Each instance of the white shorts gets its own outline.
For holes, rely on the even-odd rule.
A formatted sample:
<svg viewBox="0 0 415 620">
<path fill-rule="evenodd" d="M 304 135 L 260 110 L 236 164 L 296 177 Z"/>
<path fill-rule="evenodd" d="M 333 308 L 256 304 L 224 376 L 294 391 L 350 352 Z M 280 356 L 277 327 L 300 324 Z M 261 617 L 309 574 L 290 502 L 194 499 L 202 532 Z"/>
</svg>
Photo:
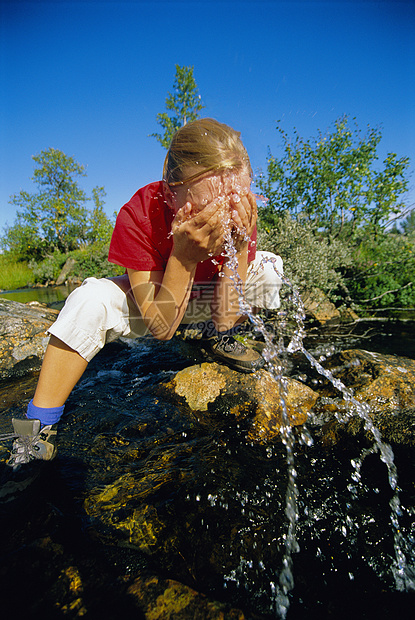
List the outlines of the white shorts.
<svg viewBox="0 0 415 620">
<path fill-rule="evenodd" d="M 57 319 L 47 331 L 76 351 L 88 362 L 108 343 L 120 337 L 135 338 L 149 334 L 129 288 L 128 276 L 119 276 L 118 278 L 106 279 L 88 278 L 69 295 Z M 269 252 L 257 251 L 255 260 L 249 265 L 245 289 L 245 300 L 253 307 L 270 309 L 271 310 L 279 308 L 280 302 L 279 292 L 282 284 L 283 263 L 280 257 Z M 209 320 L 212 288 L 204 288 L 200 296 L 190 301 L 182 321 L 183 324 L 195 323 Z"/>
</svg>

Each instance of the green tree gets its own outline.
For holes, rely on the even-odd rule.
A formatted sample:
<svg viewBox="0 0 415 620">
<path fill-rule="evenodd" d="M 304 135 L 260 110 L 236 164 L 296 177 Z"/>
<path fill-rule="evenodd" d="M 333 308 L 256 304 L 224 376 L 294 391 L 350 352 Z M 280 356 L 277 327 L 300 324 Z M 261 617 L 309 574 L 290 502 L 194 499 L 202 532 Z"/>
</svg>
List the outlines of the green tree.
<svg viewBox="0 0 415 620">
<path fill-rule="evenodd" d="M 36 222 L 22 214 L 18 213 L 15 222 L 12 226 L 5 225 L 4 230 L 4 235 L 0 240 L 0 248 L 11 256 L 15 260 L 19 261 L 32 260 L 41 260 L 45 255 L 47 251 L 47 243 L 39 234 Z"/>
<path fill-rule="evenodd" d="M 87 238 L 89 243 L 92 244 L 104 245 L 109 243 L 115 223 L 106 215 L 103 208 L 104 204 L 104 198 L 106 194 L 104 187 L 95 187 L 92 191 L 92 198 L 94 205 L 93 209 L 89 212 Z"/>
<path fill-rule="evenodd" d="M 2 247 L 17 255 L 21 259 L 39 258 L 40 255 L 57 250 L 67 252 L 76 248 L 87 237 L 87 210 L 84 205 L 87 200 L 86 193 L 78 186 L 77 177 L 86 176 L 84 167 L 58 149 L 49 148 L 32 158 L 37 163 L 32 179 L 39 189 L 34 193 L 23 191 L 11 197 L 9 202 L 17 208 L 16 224 L 6 228 L 2 241 Z"/>
<path fill-rule="evenodd" d="M 383 230 L 392 216 L 400 213 L 404 205 L 401 198 L 408 188 L 407 170 L 410 160 L 406 157 L 398 159 L 396 154 L 390 152 L 385 159 L 381 170 L 374 170 L 374 164 L 377 159 L 377 147 L 381 139 L 380 130 L 368 128 L 366 135 L 362 137 L 357 127 L 351 128 L 347 116 L 335 121 L 333 132 L 324 135 L 320 132 L 317 137 L 304 140 L 295 129 L 293 141 L 278 124 L 277 129 L 282 139 L 283 154 L 279 159 L 270 153 L 267 162 L 267 174 L 259 176 L 258 185 L 268 202 L 259 209 L 260 220 L 266 228 L 273 227 L 287 209 L 294 218 L 302 217 L 312 222 L 316 230 L 322 230 L 331 236 L 353 237 L 358 227 L 363 225 L 376 234 Z"/>
<path fill-rule="evenodd" d="M 32 193 L 23 191 L 11 197 L 10 202 L 18 208 L 15 223 L 11 226 L 6 226 L 4 235 L 0 240 L 0 247 L 18 260 L 25 260 L 38 262 L 46 257 L 56 253 L 65 254 L 78 248 L 99 244 L 103 246 L 109 242 L 114 224 L 113 220 L 106 215 L 103 208 L 105 193 L 104 187 L 95 187 L 92 191 L 93 208 L 89 211 L 85 205 L 90 199 L 78 185 L 77 177 L 86 176 L 84 167 L 60 151 L 49 148 L 33 158 L 37 165 L 32 180 L 38 185 L 38 192 Z"/>
<path fill-rule="evenodd" d="M 280 253 L 284 260 L 287 275 L 300 290 L 320 288 L 337 303 L 354 303 L 366 312 L 385 308 L 413 306 L 415 274 L 413 237 L 410 233 L 414 220 L 409 215 L 403 225 L 404 235 L 388 231 L 398 218 L 408 213 L 409 208 L 404 201 L 404 195 L 408 188 L 409 159 L 390 152 L 379 166 L 377 151 L 381 136 L 380 130 L 368 128 L 363 136 L 355 124 L 352 128 L 346 116 L 335 122 L 331 131 L 306 140 L 295 131 L 292 139 L 278 124 L 277 129 L 282 139 L 282 154 L 279 158 L 269 154 L 266 172 L 256 181 L 265 199 L 259 207 L 260 229 L 259 241 L 263 247 Z"/>
<path fill-rule="evenodd" d="M 176 71 L 174 83 L 173 82 L 174 93 L 168 93 L 165 104 L 167 109 L 170 113 L 165 112 L 157 114 L 157 122 L 164 130 L 162 134 L 156 133 L 149 134 L 156 138 L 164 148 L 168 149 L 174 134 L 177 130 L 188 122 L 199 118 L 199 112 L 205 107 L 201 101 L 201 97 L 198 93 L 198 88 L 193 75 L 194 67 L 180 66 L 176 64 Z"/>
</svg>

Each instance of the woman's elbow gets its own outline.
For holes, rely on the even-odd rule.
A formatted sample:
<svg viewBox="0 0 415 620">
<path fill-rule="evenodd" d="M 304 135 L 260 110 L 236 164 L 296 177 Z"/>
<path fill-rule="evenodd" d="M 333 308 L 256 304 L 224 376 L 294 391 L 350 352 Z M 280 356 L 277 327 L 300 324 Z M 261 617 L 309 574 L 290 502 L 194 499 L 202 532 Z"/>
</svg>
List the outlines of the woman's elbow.
<svg viewBox="0 0 415 620">
<path fill-rule="evenodd" d="M 174 335 L 175 331 L 170 327 L 166 325 L 160 325 L 162 324 L 155 325 L 154 322 L 151 324 L 147 324 L 147 328 L 155 339 L 162 341 L 167 341 L 171 340 Z"/>
</svg>

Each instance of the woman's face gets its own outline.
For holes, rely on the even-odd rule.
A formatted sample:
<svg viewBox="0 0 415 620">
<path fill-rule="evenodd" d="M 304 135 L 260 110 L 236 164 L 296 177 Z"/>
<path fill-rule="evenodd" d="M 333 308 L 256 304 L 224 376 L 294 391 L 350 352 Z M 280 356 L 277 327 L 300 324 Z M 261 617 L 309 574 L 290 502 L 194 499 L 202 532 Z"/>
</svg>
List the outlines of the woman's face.
<svg viewBox="0 0 415 620">
<path fill-rule="evenodd" d="M 208 173 L 204 176 L 188 184 L 172 188 L 173 199 L 172 206 L 175 213 L 188 202 L 192 205 L 192 212 L 195 214 L 200 211 L 208 204 L 222 202 L 225 208 L 229 203 L 230 196 L 237 194 L 241 196 L 247 194 L 250 190 L 251 179 L 247 170 L 240 171 L 219 173 Z"/>
</svg>

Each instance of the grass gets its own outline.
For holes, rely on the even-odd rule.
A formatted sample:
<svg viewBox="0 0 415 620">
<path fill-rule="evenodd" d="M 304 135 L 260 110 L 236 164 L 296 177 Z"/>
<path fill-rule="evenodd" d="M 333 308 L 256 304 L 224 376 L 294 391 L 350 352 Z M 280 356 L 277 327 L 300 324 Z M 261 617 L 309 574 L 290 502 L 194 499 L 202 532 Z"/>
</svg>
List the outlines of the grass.
<svg viewBox="0 0 415 620">
<path fill-rule="evenodd" d="M 13 290 L 25 287 L 34 280 L 32 270 L 28 267 L 27 263 L 21 262 L 17 263 L 12 261 L 3 255 L 0 255 L 0 290 Z"/>
</svg>

